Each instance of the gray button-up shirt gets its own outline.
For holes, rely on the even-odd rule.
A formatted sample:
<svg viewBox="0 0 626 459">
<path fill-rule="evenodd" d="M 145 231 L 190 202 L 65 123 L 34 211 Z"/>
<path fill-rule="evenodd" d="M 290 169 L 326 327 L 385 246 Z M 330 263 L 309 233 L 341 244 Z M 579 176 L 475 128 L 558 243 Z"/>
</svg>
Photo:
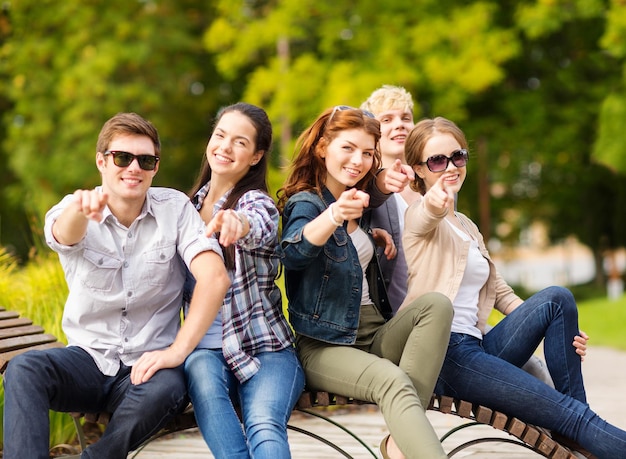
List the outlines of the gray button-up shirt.
<svg viewBox="0 0 626 459">
<path fill-rule="evenodd" d="M 121 362 L 130 367 L 144 352 L 166 348 L 172 343 L 179 328 L 185 268 L 198 253 L 211 250 L 223 255 L 215 238 L 204 236 L 204 224 L 186 195 L 176 190 L 165 188 L 150 188 L 140 216 L 127 229 L 106 207 L 102 222 L 89 221 L 86 237 L 76 245 L 66 246 L 57 242 L 52 234 L 52 225 L 66 206 L 74 199 L 72 194 L 67 196 L 46 214 L 44 231 L 48 245 L 58 253 L 69 289 L 69 295 L 65 305 L 62 325 L 70 346 L 78 346 L 89 352 L 104 375 L 116 375 Z"/>
</svg>

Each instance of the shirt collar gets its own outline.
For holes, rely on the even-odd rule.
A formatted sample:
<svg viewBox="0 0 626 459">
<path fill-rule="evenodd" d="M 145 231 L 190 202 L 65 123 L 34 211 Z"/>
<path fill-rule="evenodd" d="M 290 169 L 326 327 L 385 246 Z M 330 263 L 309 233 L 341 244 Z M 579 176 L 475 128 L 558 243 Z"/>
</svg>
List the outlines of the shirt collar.
<svg viewBox="0 0 626 459">
<path fill-rule="evenodd" d="M 203 202 L 207 195 L 210 189 L 210 180 L 196 192 L 191 201 L 195 208 L 199 211 L 202 207 Z M 225 201 L 232 191 L 232 188 L 222 196 L 215 204 L 213 210 L 213 215 L 220 209 L 221 209 Z"/>
<path fill-rule="evenodd" d="M 142 209 L 139 215 L 136 220 L 139 220 L 143 218 L 148 214 L 154 216 L 153 207 L 153 200 L 149 191 L 146 195 Z M 116 218 L 112 213 L 108 205 L 103 209 L 103 216 L 102 220 L 97 223 L 101 224 L 105 222 L 109 217 L 116 219 Z M 102 192 L 102 187 L 98 186 L 96 189 Z"/>
</svg>

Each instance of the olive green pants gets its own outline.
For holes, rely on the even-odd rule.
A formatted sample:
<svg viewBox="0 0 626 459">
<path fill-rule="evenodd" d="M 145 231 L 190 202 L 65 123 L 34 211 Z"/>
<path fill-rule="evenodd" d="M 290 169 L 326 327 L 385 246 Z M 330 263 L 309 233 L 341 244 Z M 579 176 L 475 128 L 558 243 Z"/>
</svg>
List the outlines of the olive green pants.
<svg viewBox="0 0 626 459">
<path fill-rule="evenodd" d="M 425 413 L 441 368 L 448 344 L 453 313 L 451 302 L 443 294 L 430 293 L 420 297 L 404 308 L 390 321 L 386 323 L 374 305 L 362 305 L 357 341 L 354 345 L 334 345 L 303 336 L 297 336 L 297 345 L 301 361 L 305 371 L 307 384 L 310 389 L 326 391 L 374 403 L 378 405 L 392 436 L 401 450 L 408 459 L 437 459 L 446 457 L 436 434 Z"/>
</svg>

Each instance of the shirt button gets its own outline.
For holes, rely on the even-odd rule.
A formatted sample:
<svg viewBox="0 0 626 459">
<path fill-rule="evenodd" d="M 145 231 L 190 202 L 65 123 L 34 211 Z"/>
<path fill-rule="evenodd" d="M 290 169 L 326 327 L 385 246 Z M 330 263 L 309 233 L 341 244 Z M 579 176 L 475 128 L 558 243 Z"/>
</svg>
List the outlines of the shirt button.
<svg viewBox="0 0 626 459">
<path fill-rule="evenodd" d="M 123 340 L 126 342 L 130 341 L 129 340 L 127 337 Z"/>
<path fill-rule="evenodd" d="M 123 267 L 126 268 L 129 266 L 129 263 L 125 261 L 123 264 Z"/>
<path fill-rule="evenodd" d="M 122 316 L 126 316 L 127 315 L 127 311 L 123 311 L 122 314 Z"/>
<path fill-rule="evenodd" d="M 127 294 L 128 297 L 131 297 L 132 296 L 132 292 L 130 291 L 128 291 Z"/>
<path fill-rule="evenodd" d="M 128 233 L 128 238 L 132 238 L 133 237 L 133 233 L 131 232 Z"/>
</svg>

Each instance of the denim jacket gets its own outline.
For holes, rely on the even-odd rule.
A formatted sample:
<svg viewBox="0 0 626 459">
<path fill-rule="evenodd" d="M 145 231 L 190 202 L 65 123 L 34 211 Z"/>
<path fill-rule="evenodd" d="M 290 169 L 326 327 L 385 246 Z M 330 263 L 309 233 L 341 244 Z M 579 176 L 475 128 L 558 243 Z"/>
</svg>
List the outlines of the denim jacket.
<svg viewBox="0 0 626 459">
<path fill-rule="evenodd" d="M 333 234 L 323 246 L 315 246 L 303 237 L 303 227 L 322 213 L 335 199 L 328 189 L 324 188 L 321 198 L 317 193 L 307 191 L 298 193 L 289 199 L 283 212 L 283 235 L 279 251 L 285 270 L 285 279 L 286 291 L 289 302 L 288 308 L 290 321 L 296 333 L 333 344 L 355 344 L 360 314 L 362 282 L 363 276 L 356 249 L 352 243 L 346 229 L 347 223 L 337 228 Z M 367 271 L 371 298 L 386 318 L 390 318 L 391 312 L 383 283 L 374 281 L 382 279 L 375 255 Z M 380 205 L 387 196 L 381 194 L 381 201 L 372 200 L 374 205 Z"/>
</svg>

